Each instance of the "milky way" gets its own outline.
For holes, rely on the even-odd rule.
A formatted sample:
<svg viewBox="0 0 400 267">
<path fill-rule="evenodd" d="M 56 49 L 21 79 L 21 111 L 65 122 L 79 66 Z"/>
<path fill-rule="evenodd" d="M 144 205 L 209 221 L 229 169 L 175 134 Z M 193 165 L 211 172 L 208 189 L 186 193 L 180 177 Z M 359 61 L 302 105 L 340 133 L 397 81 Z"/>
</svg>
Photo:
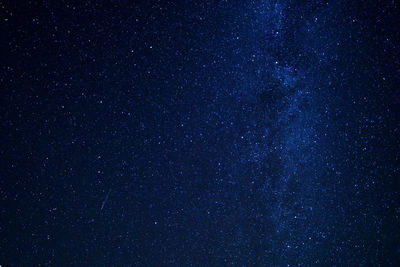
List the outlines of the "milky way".
<svg viewBox="0 0 400 267">
<path fill-rule="evenodd" d="M 1 3 L 0 144 L 0 191 L 1 195 L 0 264 L 6 266 L 350 266 L 395 266 L 400 264 L 399 95 L 399 4 L 394 1 L 251 1 L 46 1 L 20 1 Z"/>
</svg>

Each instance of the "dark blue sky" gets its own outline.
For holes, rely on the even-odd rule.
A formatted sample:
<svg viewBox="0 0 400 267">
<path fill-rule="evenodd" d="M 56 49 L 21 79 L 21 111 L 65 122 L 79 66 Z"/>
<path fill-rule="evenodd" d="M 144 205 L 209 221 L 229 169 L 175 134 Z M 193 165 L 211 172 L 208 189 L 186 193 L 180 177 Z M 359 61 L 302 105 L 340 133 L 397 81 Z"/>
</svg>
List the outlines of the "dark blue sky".
<svg viewBox="0 0 400 267">
<path fill-rule="evenodd" d="M 399 151 L 400 111 L 399 4 L 395 1 L 252 1 L 0 1 L 0 124 L 0 264 L 6 266 L 321 266 L 395 266 L 400 264 L 400 204 Z"/>
</svg>

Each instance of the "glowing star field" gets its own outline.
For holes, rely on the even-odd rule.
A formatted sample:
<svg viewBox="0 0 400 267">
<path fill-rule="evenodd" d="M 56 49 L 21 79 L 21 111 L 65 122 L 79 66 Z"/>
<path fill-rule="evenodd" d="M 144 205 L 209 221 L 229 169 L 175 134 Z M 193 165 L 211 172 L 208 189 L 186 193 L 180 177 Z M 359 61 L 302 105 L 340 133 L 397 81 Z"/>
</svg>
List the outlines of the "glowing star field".
<svg viewBox="0 0 400 267">
<path fill-rule="evenodd" d="M 295 0 L 201 1 L 0 1 L 0 266 L 400 266 L 400 32 L 400 3 L 396 1 L 301 1 Z"/>
</svg>

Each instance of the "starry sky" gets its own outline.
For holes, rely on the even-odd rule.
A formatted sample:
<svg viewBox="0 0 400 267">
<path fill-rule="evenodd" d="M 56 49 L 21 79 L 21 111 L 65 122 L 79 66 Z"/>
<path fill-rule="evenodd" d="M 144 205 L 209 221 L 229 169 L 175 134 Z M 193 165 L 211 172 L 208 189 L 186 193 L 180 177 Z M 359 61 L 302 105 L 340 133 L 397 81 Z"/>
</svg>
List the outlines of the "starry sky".
<svg viewBox="0 0 400 267">
<path fill-rule="evenodd" d="M 398 1 L 303 1 L 297 0 L 189 1 L 40 1 L 0 1 L 0 265 L 8 266 L 395 266 L 400 264 L 400 96 L 399 92 L 400 78 L 400 5 Z"/>
</svg>

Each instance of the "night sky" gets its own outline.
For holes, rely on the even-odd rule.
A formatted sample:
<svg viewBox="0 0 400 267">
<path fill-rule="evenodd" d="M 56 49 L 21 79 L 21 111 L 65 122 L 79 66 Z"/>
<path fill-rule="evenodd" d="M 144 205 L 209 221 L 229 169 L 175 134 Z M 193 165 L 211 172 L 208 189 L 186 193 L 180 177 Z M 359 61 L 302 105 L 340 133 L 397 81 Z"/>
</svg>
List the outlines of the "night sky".
<svg viewBox="0 0 400 267">
<path fill-rule="evenodd" d="M 0 1 L 0 266 L 400 266 L 400 256 L 400 3 L 396 1 L 305 1 L 301 0 L 195 1 L 12 1 Z"/>
</svg>

